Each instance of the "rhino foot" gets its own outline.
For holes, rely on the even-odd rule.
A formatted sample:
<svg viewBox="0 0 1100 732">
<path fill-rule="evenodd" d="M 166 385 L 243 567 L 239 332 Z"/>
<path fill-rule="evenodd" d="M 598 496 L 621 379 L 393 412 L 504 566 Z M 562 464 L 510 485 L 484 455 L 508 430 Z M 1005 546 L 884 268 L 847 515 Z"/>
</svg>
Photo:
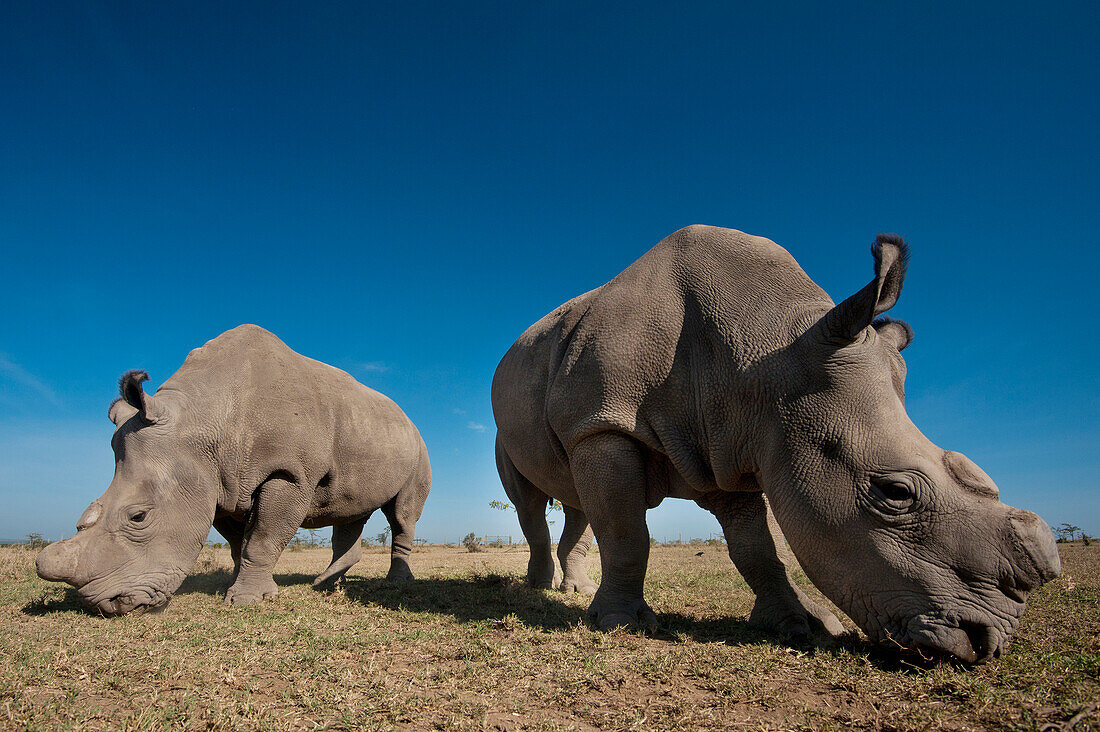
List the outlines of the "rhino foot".
<svg viewBox="0 0 1100 732">
<path fill-rule="evenodd" d="M 587 596 L 594 595 L 599 586 L 587 577 L 565 577 L 561 582 L 558 589 L 565 593 L 575 593 Z"/>
<path fill-rule="evenodd" d="M 389 582 L 404 582 L 413 580 L 414 576 L 407 564 L 392 563 L 385 579 Z"/>
<path fill-rule="evenodd" d="M 588 613 L 589 618 L 600 631 L 609 631 L 618 628 L 624 628 L 630 630 L 640 630 L 648 634 L 656 632 L 658 626 L 656 615 L 643 599 L 617 603 L 596 599 L 589 608 Z"/>
<path fill-rule="evenodd" d="M 785 605 L 764 601 L 758 598 L 750 615 L 749 624 L 760 629 L 793 639 L 828 638 L 837 638 L 845 632 L 841 623 L 832 613 L 818 605 L 801 593 L 798 594 L 797 602 Z"/>
<path fill-rule="evenodd" d="M 256 583 L 252 585 L 243 585 L 237 582 L 227 590 L 224 602 L 230 605 L 250 605 L 259 603 L 266 599 L 273 598 L 279 594 L 278 587 L 272 579 L 265 583 Z"/>
<path fill-rule="evenodd" d="M 557 575 L 557 571 L 553 561 L 548 554 L 544 557 L 536 557 L 533 551 L 528 564 L 527 582 L 533 589 L 553 589 L 556 584 Z"/>
</svg>

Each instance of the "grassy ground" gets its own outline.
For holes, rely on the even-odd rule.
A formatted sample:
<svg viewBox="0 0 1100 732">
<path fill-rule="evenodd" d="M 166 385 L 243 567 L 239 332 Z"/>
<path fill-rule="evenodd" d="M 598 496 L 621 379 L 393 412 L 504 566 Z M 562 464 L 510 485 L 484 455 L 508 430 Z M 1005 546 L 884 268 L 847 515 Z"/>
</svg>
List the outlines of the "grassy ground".
<svg viewBox="0 0 1100 732">
<path fill-rule="evenodd" d="M 650 565 L 646 591 L 664 629 L 655 637 L 591 631 L 583 619 L 587 599 L 524 587 L 525 549 L 500 549 L 471 554 L 460 548 L 431 547 L 413 556 L 416 583 L 386 585 L 387 554 L 370 549 L 341 592 L 318 594 L 307 581 L 327 565 L 327 551 L 286 552 L 275 575 L 283 594 L 259 607 L 229 608 L 220 605 L 230 565 L 227 551 L 207 549 L 165 613 L 104 620 L 82 612 L 72 590 L 36 579 L 31 551 L 0 549 L 0 728 L 33 729 L 239 729 L 694 729 L 779 728 L 970 729 L 1100 729 L 1100 545 L 1061 544 L 1066 575 L 1035 594 L 1015 642 L 1004 659 L 973 669 L 888 655 L 869 647 L 855 635 L 828 647 L 792 647 L 745 626 L 752 596 L 720 547 L 656 547 Z"/>
</svg>

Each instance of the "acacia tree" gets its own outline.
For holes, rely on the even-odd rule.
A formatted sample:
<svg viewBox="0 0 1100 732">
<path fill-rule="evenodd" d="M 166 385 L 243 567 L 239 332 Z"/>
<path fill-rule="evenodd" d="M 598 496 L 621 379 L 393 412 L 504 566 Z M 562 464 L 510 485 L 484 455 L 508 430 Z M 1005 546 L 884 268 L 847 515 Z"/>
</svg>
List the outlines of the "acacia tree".
<svg viewBox="0 0 1100 732">
<path fill-rule="evenodd" d="M 30 532 L 25 538 L 22 543 L 29 548 L 34 549 L 40 549 L 46 547 L 49 543 L 40 532 Z"/>
<path fill-rule="evenodd" d="M 1054 529 L 1058 541 L 1063 542 L 1068 541 L 1072 541 L 1081 530 L 1080 527 L 1065 522 Z"/>
</svg>

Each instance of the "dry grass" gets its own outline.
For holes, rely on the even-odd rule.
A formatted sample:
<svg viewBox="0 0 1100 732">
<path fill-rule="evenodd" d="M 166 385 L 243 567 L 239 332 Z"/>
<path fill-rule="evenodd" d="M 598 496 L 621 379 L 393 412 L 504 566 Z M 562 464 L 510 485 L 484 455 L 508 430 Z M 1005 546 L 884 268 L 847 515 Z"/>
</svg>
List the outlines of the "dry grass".
<svg viewBox="0 0 1100 732">
<path fill-rule="evenodd" d="M 745 626 L 752 596 L 719 547 L 657 547 L 652 554 L 647 593 L 664 629 L 658 637 L 593 632 L 584 621 L 585 598 L 527 589 L 521 581 L 527 552 L 517 548 L 471 554 L 460 548 L 434 547 L 416 552 L 412 564 L 420 579 L 404 586 L 384 583 L 387 554 L 371 549 L 340 592 L 314 593 L 307 581 L 328 563 L 325 550 L 287 552 L 277 567 L 282 596 L 255 608 L 222 607 L 228 552 L 208 548 L 166 613 L 108 620 L 83 613 L 71 590 L 36 579 L 31 551 L 0 550 L 0 726 L 21 729 L 314 729 L 599 729 L 864 728 L 889 729 L 1052 728 L 1100 729 L 1100 546 L 1062 545 L 1066 575 L 1035 594 L 1016 641 L 1004 659 L 973 669 L 882 654 L 854 636 L 828 647 L 791 647 Z"/>
</svg>

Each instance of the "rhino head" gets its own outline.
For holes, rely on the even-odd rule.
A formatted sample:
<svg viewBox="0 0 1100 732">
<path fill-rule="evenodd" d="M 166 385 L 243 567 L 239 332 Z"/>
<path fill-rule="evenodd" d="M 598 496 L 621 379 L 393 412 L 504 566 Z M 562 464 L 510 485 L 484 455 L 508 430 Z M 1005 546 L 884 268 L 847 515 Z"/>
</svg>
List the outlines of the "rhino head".
<svg viewBox="0 0 1100 732">
<path fill-rule="evenodd" d="M 37 572 L 43 579 L 66 582 L 76 587 L 84 604 L 105 615 L 119 615 L 136 610 L 158 610 L 166 606 L 198 556 L 213 520 L 217 494 L 217 476 L 192 430 L 182 429 L 177 401 L 163 390 L 155 396 L 145 395 L 141 385 L 149 377 L 144 371 L 129 371 L 119 381 L 121 397 L 111 405 L 109 416 L 116 426 L 112 441 L 116 464 L 114 477 L 106 492 L 82 513 L 74 537 L 48 545 L 37 557 Z"/>
<path fill-rule="evenodd" d="M 784 534 L 809 578 L 873 639 L 976 663 L 1001 654 L 1016 630 L 1029 593 L 1060 573 L 1060 561 L 1050 530 L 1038 515 L 1001 503 L 995 483 L 965 455 L 936 447 L 910 420 L 904 406 L 905 363 L 900 352 L 912 341 L 912 330 L 905 323 L 877 317 L 894 305 L 901 291 L 907 260 L 907 246 L 899 237 L 881 234 L 874 246 L 876 276 L 867 286 L 820 317 L 784 352 L 776 431 L 765 477 L 766 490 Z"/>
</svg>

